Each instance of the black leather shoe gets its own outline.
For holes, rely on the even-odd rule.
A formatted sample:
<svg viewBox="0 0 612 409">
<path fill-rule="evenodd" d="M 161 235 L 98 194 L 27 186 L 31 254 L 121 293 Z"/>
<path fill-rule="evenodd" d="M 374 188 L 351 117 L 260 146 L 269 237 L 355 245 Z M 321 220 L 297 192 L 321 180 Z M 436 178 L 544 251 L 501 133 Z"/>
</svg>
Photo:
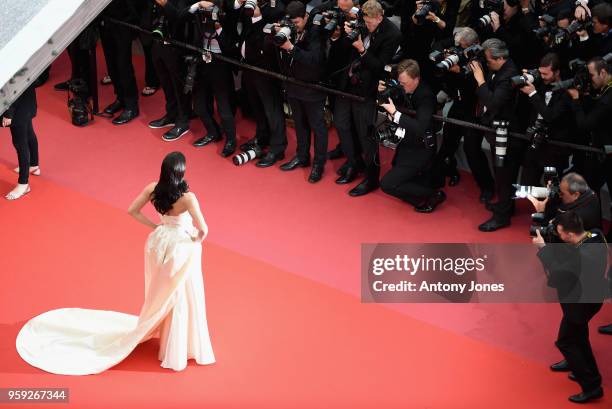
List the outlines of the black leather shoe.
<svg viewBox="0 0 612 409">
<path fill-rule="evenodd" d="M 569 366 L 566 360 L 565 359 L 563 360 L 558 362 L 551 365 L 550 364 L 550 369 L 555 372 L 569 372 L 570 370 Z"/>
<path fill-rule="evenodd" d="M 109 105 L 104 109 L 103 113 L 109 115 L 113 115 L 120 111 L 122 108 L 123 110 L 123 105 L 119 100 L 115 100 L 114 102 Z"/>
<path fill-rule="evenodd" d="M 231 155 L 235 152 L 236 148 L 236 142 L 237 141 L 233 140 L 232 141 L 228 141 L 226 142 L 222 151 L 221 154 L 222 157 L 227 157 Z"/>
<path fill-rule="evenodd" d="M 275 154 L 271 152 L 268 152 L 265 156 L 256 163 L 256 166 L 262 168 L 273 166 L 277 161 L 284 159 L 284 153 L 279 154 Z"/>
<path fill-rule="evenodd" d="M 189 127 L 184 127 L 176 126 L 178 127 L 174 127 L 163 135 L 162 138 L 164 141 L 168 141 L 168 142 L 177 140 L 189 131 Z"/>
<path fill-rule="evenodd" d="M 491 201 L 491 200 L 494 196 L 494 192 L 490 190 L 482 190 L 480 195 L 479 200 L 482 203 L 487 203 Z"/>
<path fill-rule="evenodd" d="M 346 161 L 336 172 L 336 173 L 338 176 L 342 176 L 346 174 L 346 172 L 350 165 L 348 161 Z"/>
<path fill-rule="evenodd" d="M 603 397 L 604 393 L 603 394 L 603 389 L 601 387 L 589 392 L 582 392 L 579 394 L 573 395 L 568 398 L 571 402 L 578 403 L 586 403 L 592 400 L 598 399 Z"/>
<path fill-rule="evenodd" d="M 175 120 L 171 119 L 166 116 L 162 117 L 162 118 L 149 122 L 148 127 L 154 129 L 158 129 L 168 127 L 174 127 L 175 125 Z"/>
<path fill-rule="evenodd" d="M 297 156 L 290 161 L 280 166 L 280 169 L 284 171 L 290 171 L 295 169 L 298 167 L 307 167 L 311 164 L 309 160 L 305 161 L 301 161 Z"/>
<path fill-rule="evenodd" d="M 450 174 L 448 185 L 451 186 L 455 186 L 459 183 L 460 179 L 460 175 L 458 172 L 451 175 Z"/>
<path fill-rule="evenodd" d="M 379 188 L 379 183 L 369 181 L 368 179 L 364 179 L 363 181 L 354 188 L 349 191 L 349 195 L 353 197 L 363 196 Z"/>
<path fill-rule="evenodd" d="M 69 88 L 70 81 L 63 81 L 65 82 L 58 83 L 54 85 L 54 90 L 61 91 L 67 91 Z"/>
<path fill-rule="evenodd" d="M 335 181 L 336 184 L 346 184 L 350 183 L 355 180 L 355 179 L 358 175 L 359 172 L 356 167 L 348 166 L 344 174 Z"/>
<path fill-rule="evenodd" d="M 337 159 L 341 158 L 345 156 L 340 146 L 337 146 L 337 147 L 327 153 L 327 158 L 331 160 Z"/>
<path fill-rule="evenodd" d="M 320 164 L 314 164 L 311 170 L 308 180 L 311 183 L 315 183 L 321 180 L 323 175 L 324 170 L 324 166 Z"/>
<path fill-rule="evenodd" d="M 578 380 L 573 372 L 570 372 L 568 375 L 568 379 L 575 382 L 578 382 Z"/>
<path fill-rule="evenodd" d="M 194 142 L 193 141 L 193 146 L 198 147 L 202 147 L 214 142 L 221 140 L 221 136 L 214 136 L 210 134 L 198 139 Z"/>
<path fill-rule="evenodd" d="M 598 328 L 598 332 L 602 334 L 608 335 L 612 335 L 612 324 L 608 324 L 610 325 L 601 326 Z"/>
<path fill-rule="evenodd" d="M 125 109 L 119 116 L 115 118 L 112 122 L 115 125 L 122 125 L 127 123 L 139 116 L 139 111 L 137 110 L 129 110 Z"/>
<path fill-rule="evenodd" d="M 478 226 L 478 229 L 483 232 L 492 232 L 502 228 L 510 226 L 510 220 L 504 221 L 499 221 L 494 218 L 496 217 L 493 217 L 484 223 Z"/>
<path fill-rule="evenodd" d="M 420 206 L 415 207 L 415 211 L 422 213 L 430 213 L 434 211 L 437 206 L 446 200 L 446 194 L 442 191 L 438 191 L 435 193 Z"/>
</svg>

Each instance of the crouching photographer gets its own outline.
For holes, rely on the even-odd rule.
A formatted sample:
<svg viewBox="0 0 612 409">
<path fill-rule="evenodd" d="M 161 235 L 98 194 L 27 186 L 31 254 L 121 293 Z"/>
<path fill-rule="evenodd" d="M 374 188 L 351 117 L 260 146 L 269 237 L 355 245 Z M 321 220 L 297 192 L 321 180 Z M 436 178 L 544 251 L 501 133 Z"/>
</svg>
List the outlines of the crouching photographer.
<svg viewBox="0 0 612 409">
<path fill-rule="evenodd" d="M 536 212 L 532 216 L 534 224 L 530 230 L 532 235 L 540 234 L 548 242 L 560 242 L 556 229 L 557 218 L 567 212 L 574 212 L 579 216 L 587 230 L 596 229 L 601 229 L 602 223 L 599 197 L 594 191 L 590 189 L 585 179 L 577 173 L 568 173 L 559 181 L 555 168 L 546 168 L 544 177 L 548 184 L 547 188 L 534 189 L 533 187 L 518 187 L 517 196 L 524 192 L 529 192 L 526 196 L 533 204 Z"/>
<path fill-rule="evenodd" d="M 549 286 L 556 289 L 563 313 L 556 343 L 565 360 L 551 366 L 554 371 L 564 370 L 572 372 L 573 379 L 580 384 L 582 392 L 568 397 L 573 403 L 584 403 L 602 397 L 601 378 L 589 340 L 589 322 L 601 308 L 607 292 L 606 276 L 608 251 L 606 242 L 601 231 L 585 229 L 580 216 L 574 212 L 567 212 L 558 216 L 556 230 L 563 244 L 546 244 L 540 233 L 532 240 L 540 249 L 537 255 L 546 271 Z"/>
<path fill-rule="evenodd" d="M 388 115 L 390 121 L 398 126 L 390 129 L 395 129 L 394 136 L 400 139 L 392 162 L 392 169 L 381 179 L 381 189 L 386 193 L 409 203 L 414 206 L 416 211 L 424 213 L 430 213 L 447 198 L 443 191 L 438 191 L 432 187 L 431 174 L 432 161 L 436 151 L 435 136 L 432 131 L 432 120 L 436 107 L 436 98 L 432 91 L 421 79 L 419 64 L 413 60 L 404 60 L 397 67 L 397 81 L 405 93 L 403 101 L 396 97 L 397 108 L 392 98 L 387 98 L 386 102 L 379 101 L 380 107 L 384 109 Z M 378 88 L 379 94 L 384 97 L 387 86 L 381 81 Z M 414 110 L 416 113 L 414 117 L 400 111 L 404 109 Z"/>
<path fill-rule="evenodd" d="M 571 142 L 576 128 L 569 95 L 561 89 L 553 90 L 552 84 L 560 80 L 560 60 L 556 54 L 550 53 L 543 57 L 538 68 L 533 70 L 527 70 L 521 75 L 511 78 L 512 84 L 528 97 L 531 106 L 530 125 L 526 133 L 531 139 L 524 158 L 521 182 L 526 185 L 535 185 L 539 184 L 544 167 L 554 167 L 560 172 L 568 167 L 570 153 L 568 149 L 549 144 L 549 140 L 556 141 Z"/>
</svg>

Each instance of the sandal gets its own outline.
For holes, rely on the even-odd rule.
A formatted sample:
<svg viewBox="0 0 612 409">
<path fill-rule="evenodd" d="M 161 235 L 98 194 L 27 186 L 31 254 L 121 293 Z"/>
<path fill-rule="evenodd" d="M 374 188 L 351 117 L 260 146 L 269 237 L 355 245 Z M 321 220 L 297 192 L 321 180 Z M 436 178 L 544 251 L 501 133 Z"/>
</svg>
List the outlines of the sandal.
<svg viewBox="0 0 612 409">
<path fill-rule="evenodd" d="M 100 81 L 101 85 L 108 85 L 112 84 L 112 80 L 110 76 L 109 75 L 105 75 Z"/>
<path fill-rule="evenodd" d="M 29 171 L 31 175 L 40 176 L 41 174 L 40 167 L 38 166 L 32 166 L 34 167 L 30 167 Z M 13 169 L 15 173 L 19 173 L 19 167 Z"/>
<path fill-rule="evenodd" d="M 8 193 L 5 197 L 8 200 L 16 200 L 20 198 L 30 192 L 31 190 L 29 185 L 28 184 L 26 188 L 22 193 L 18 193 L 14 192 L 14 190 Z"/>
<path fill-rule="evenodd" d="M 141 95 L 146 96 L 151 96 L 155 94 L 157 92 L 158 88 L 146 86 L 143 90 L 142 89 Z"/>
</svg>

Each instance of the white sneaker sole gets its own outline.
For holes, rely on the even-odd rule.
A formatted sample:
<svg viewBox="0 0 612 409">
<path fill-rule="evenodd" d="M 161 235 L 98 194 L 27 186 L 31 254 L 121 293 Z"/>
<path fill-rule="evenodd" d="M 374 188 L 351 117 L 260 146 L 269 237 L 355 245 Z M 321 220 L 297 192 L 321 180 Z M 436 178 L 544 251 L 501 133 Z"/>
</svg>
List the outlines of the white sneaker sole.
<svg viewBox="0 0 612 409">
<path fill-rule="evenodd" d="M 189 132 L 189 130 L 185 130 L 185 131 L 178 136 L 178 137 L 171 139 L 166 139 L 163 135 L 161 139 L 167 142 L 173 142 L 178 140 L 184 135 Z"/>
</svg>

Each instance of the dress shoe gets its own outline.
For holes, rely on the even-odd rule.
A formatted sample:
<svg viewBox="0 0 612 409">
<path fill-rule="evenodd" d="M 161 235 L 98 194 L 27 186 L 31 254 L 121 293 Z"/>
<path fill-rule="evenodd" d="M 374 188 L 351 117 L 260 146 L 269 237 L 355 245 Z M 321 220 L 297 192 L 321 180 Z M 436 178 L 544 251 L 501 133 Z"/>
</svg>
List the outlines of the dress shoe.
<svg viewBox="0 0 612 409">
<path fill-rule="evenodd" d="M 327 153 L 327 158 L 331 160 L 337 159 L 341 158 L 345 156 L 340 146 L 337 146 L 337 147 Z"/>
<path fill-rule="evenodd" d="M 365 179 L 354 188 L 349 191 L 349 195 L 353 197 L 363 196 L 379 188 L 379 182 L 372 182 L 367 179 Z"/>
<path fill-rule="evenodd" d="M 235 152 L 236 148 L 236 142 L 235 140 L 231 140 L 226 142 L 222 151 L 221 154 L 222 157 L 227 157 L 231 155 Z"/>
<path fill-rule="evenodd" d="M 482 203 L 487 203 L 491 201 L 491 200 L 494 196 L 494 192 L 491 190 L 482 190 L 480 195 L 479 200 Z"/>
<path fill-rule="evenodd" d="M 484 223 L 478 226 L 478 229 L 483 232 L 492 232 L 502 228 L 510 226 L 510 220 L 500 221 L 493 217 Z"/>
<path fill-rule="evenodd" d="M 570 370 L 568 363 L 565 359 L 563 360 L 558 362 L 551 365 L 550 364 L 550 369 L 555 372 L 569 372 Z"/>
<path fill-rule="evenodd" d="M 612 324 L 608 324 L 610 325 L 601 326 L 598 328 L 598 332 L 602 334 L 608 335 L 612 335 Z"/>
<path fill-rule="evenodd" d="M 568 375 L 568 379 L 575 382 L 578 382 L 578 380 L 573 372 L 570 372 Z"/>
<path fill-rule="evenodd" d="M 149 122 L 148 127 L 154 129 L 158 129 L 168 127 L 174 127 L 175 125 L 175 120 L 170 118 L 166 116 L 162 117 L 162 118 Z"/>
<path fill-rule="evenodd" d="M 115 100 L 114 102 L 109 105 L 104 109 L 103 113 L 109 115 L 114 115 L 122 109 L 123 109 L 123 105 L 119 100 Z"/>
<path fill-rule="evenodd" d="M 455 174 L 450 175 L 448 185 L 451 186 L 455 186 L 459 183 L 460 179 L 460 175 L 459 173 L 455 173 Z"/>
<path fill-rule="evenodd" d="M 280 166 L 280 169 L 284 171 L 290 171 L 295 169 L 298 167 L 307 167 L 310 165 L 310 161 L 308 160 L 305 161 L 301 160 L 296 156 L 290 161 Z"/>
<path fill-rule="evenodd" d="M 125 109 L 119 116 L 115 118 L 112 122 L 115 125 L 122 125 L 127 123 L 139 116 L 139 111 L 137 110 L 129 110 Z"/>
<path fill-rule="evenodd" d="M 198 147 L 202 147 L 214 142 L 220 141 L 222 137 L 211 135 L 210 134 L 196 140 L 193 144 L 193 146 Z"/>
<path fill-rule="evenodd" d="M 350 165 L 348 161 L 346 161 L 336 172 L 337 175 L 339 176 L 343 176 L 346 172 L 348 168 Z"/>
<path fill-rule="evenodd" d="M 256 166 L 262 168 L 273 166 L 277 161 L 284 159 L 284 153 L 279 154 L 275 154 L 271 152 L 268 152 L 265 156 L 256 163 Z"/>
<path fill-rule="evenodd" d="M 568 398 L 571 402 L 578 403 L 586 403 L 592 400 L 598 399 L 603 397 L 604 393 L 603 394 L 603 389 L 601 387 L 589 392 L 582 392 L 579 394 L 573 395 Z"/>
<path fill-rule="evenodd" d="M 358 176 L 359 172 L 356 167 L 348 166 L 345 171 L 344 174 L 335 181 L 336 184 L 346 184 L 350 183 L 355 180 L 356 177 Z"/>
<path fill-rule="evenodd" d="M 170 130 L 163 135 L 162 138 L 165 141 L 176 141 L 189 131 L 188 127 L 175 126 Z"/>
<path fill-rule="evenodd" d="M 430 213 L 434 211 L 437 206 L 446 200 L 446 194 L 442 191 L 437 191 L 420 206 L 415 207 L 415 211 L 422 213 Z"/>
<path fill-rule="evenodd" d="M 314 164 L 311 170 L 308 180 L 311 183 L 315 183 L 321 180 L 323 175 L 324 169 L 324 165 L 318 164 Z"/>
<path fill-rule="evenodd" d="M 63 81 L 65 82 L 58 83 L 54 85 L 54 89 L 58 91 L 66 91 L 69 89 L 70 81 Z"/>
</svg>

